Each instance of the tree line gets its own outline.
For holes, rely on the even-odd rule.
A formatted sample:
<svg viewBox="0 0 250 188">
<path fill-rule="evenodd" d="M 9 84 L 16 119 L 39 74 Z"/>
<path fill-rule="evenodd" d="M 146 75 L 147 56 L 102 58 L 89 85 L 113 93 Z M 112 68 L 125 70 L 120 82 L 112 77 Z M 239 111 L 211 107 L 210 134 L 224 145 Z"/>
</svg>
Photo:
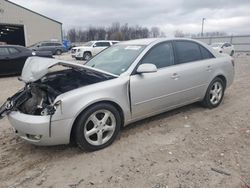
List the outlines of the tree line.
<svg viewBox="0 0 250 188">
<path fill-rule="evenodd" d="M 119 40 L 119 41 L 135 39 L 145 38 L 154 37 L 152 38 L 161 37 L 166 37 L 164 32 L 161 31 L 159 27 L 151 27 L 151 28 L 139 26 L 140 25 L 132 26 L 128 25 L 127 23 L 122 25 L 118 22 L 114 23 L 112 23 L 111 26 L 107 27 L 95 27 L 91 26 L 86 29 L 80 29 L 72 28 L 67 31 L 66 36 L 67 39 L 72 42 L 85 42 L 93 40 Z"/>
<path fill-rule="evenodd" d="M 203 35 L 200 33 L 195 34 L 193 33 L 185 33 L 181 30 L 175 30 L 174 32 L 174 36 L 177 37 L 181 37 L 179 38 L 183 37 L 192 38 L 207 37 L 214 37 L 227 36 L 229 35 L 225 32 L 221 31 L 205 32 L 204 31 Z"/>
</svg>

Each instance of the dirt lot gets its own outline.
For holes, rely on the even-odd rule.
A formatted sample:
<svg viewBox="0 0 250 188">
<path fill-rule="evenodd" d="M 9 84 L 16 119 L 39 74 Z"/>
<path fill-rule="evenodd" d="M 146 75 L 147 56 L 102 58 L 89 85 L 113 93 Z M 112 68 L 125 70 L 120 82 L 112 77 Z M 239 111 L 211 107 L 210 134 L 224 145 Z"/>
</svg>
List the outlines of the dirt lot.
<svg viewBox="0 0 250 188">
<path fill-rule="evenodd" d="M 232 188 L 247 187 L 242 181 L 250 183 L 250 60 L 250 56 L 242 55 L 236 57 L 236 75 L 234 84 L 227 90 L 223 103 L 218 108 L 211 110 L 205 109 L 196 104 L 191 105 L 136 123 L 125 128 L 115 142 L 109 147 L 100 151 L 89 153 L 82 151 L 75 147 L 69 146 L 39 147 L 28 144 L 15 137 L 7 118 L 0 121 L 0 187 L 37 187 L 64 188 L 93 187 L 116 188 L 120 187 L 167 188 L 205 187 Z M 23 86 L 14 76 L 8 78 L 0 78 L 0 103 L 2 104 L 6 98 Z M 211 168 L 221 170 L 229 174 L 214 172 Z"/>
</svg>

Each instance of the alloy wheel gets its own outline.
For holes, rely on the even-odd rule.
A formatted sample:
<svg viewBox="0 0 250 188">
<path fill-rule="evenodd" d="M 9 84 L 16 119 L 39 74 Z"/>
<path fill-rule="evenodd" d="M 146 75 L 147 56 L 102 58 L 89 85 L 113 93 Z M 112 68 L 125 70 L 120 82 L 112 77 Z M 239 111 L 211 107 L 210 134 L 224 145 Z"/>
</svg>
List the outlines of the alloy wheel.
<svg viewBox="0 0 250 188">
<path fill-rule="evenodd" d="M 214 105 L 218 104 L 220 101 L 222 97 L 223 93 L 223 88 L 222 83 L 218 82 L 214 82 L 211 88 L 209 95 L 210 102 Z"/>
<path fill-rule="evenodd" d="M 116 120 L 114 114 L 108 110 L 98 110 L 90 115 L 85 124 L 84 132 L 84 136 L 87 142 L 90 144 L 97 146 L 102 145 L 109 141 L 110 139 L 113 135 L 115 131 L 116 127 Z"/>
</svg>

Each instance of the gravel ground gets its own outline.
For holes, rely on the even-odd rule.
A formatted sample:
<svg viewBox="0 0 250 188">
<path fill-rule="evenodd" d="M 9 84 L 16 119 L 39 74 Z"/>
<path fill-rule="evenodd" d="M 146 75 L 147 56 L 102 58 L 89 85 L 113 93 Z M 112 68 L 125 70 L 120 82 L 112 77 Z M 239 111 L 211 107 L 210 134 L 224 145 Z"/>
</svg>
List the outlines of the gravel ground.
<svg viewBox="0 0 250 188">
<path fill-rule="evenodd" d="M 0 187 L 28 187 L 73 188 L 83 187 L 104 188 L 132 187 L 141 188 L 198 188 L 202 187 L 221 188 L 245 188 L 243 181 L 250 183 L 250 81 L 250 57 L 242 54 L 235 57 L 236 75 L 234 83 L 226 92 L 224 100 L 218 108 L 211 110 L 203 108 L 197 104 L 186 106 L 133 124 L 123 129 L 117 140 L 108 148 L 95 152 L 89 153 L 80 150 L 76 147 L 68 146 L 40 147 L 27 144 L 15 136 L 6 117 L 0 121 Z M 15 92 L 24 85 L 14 77 L 0 78 L 0 104 L 4 102 L 6 98 Z M 69 55 L 60 58 L 70 59 Z"/>
</svg>

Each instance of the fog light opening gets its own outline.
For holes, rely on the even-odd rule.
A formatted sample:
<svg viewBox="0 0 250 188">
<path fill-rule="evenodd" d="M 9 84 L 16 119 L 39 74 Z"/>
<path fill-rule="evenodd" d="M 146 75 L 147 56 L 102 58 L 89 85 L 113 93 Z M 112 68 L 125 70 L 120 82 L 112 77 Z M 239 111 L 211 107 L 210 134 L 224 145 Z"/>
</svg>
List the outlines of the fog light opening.
<svg viewBox="0 0 250 188">
<path fill-rule="evenodd" d="M 36 135 L 26 134 L 27 138 L 32 140 L 39 141 L 41 139 L 42 135 Z"/>
</svg>

